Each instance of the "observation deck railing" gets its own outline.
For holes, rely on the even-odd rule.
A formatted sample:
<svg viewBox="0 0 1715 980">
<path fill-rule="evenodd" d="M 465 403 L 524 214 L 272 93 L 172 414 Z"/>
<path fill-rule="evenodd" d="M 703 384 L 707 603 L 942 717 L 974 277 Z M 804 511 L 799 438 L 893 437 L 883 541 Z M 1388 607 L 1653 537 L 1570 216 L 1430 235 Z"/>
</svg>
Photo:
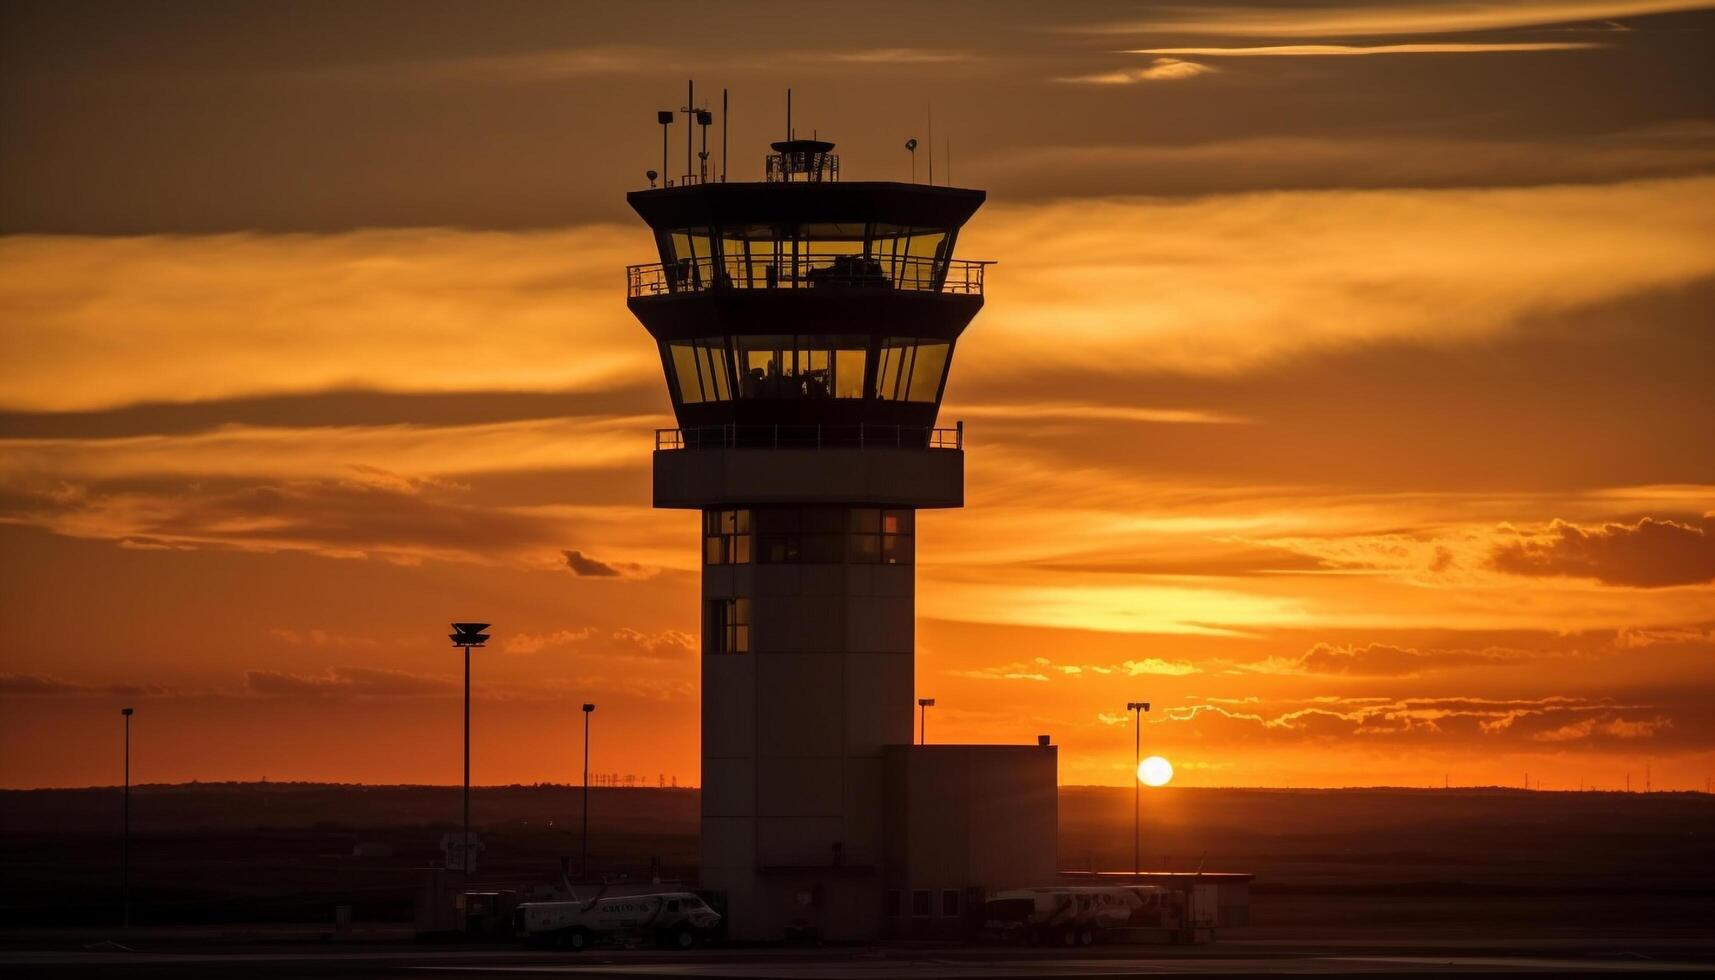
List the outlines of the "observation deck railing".
<svg viewBox="0 0 1715 980">
<path fill-rule="evenodd" d="M 888 449 L 963 450 L 963 421 L 949 427 L 863 424 L 847 425 L 730 425 L 656 429 L 656 450 L 732 449 L 829 449 L 833 448 Z"/>
<path fill-rule="evenodd" d="M 627 293 L 631 298 L 732 289 L 846 288 L 930 292 L 982 296 L 985 270 L 992 261 L 914 257 L 875 258 L 847 253 L 800 253 L 795 260 L 785 256 L 779 264 L 752 259 L 748 262 L 704 258 L 667 263 L 634 264 L 627 267 Z"/>
</svg>

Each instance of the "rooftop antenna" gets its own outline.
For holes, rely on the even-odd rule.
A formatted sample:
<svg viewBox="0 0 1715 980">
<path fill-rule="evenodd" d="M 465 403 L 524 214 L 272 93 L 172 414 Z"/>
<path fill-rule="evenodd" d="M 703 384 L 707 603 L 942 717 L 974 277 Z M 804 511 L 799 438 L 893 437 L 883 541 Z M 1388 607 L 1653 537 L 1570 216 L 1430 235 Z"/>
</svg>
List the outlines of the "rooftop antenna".
<svg viewBox="0 0 1715 980">
<path fill-rule="evenodd" d="M 721 151 L 721 182 L 725 184 L 727 177 L 728 116 L 728 94 L 727 89 L 723 88 L 722 134 Z"/>
<path fill-rule="evenodd" d="M 662 127 L 662 163 L 660 172 L 663 177 L 663 186 L 671 186 L 671 179 L 664 176 L 670 173 L 668 167 L 668 130 L 675 121 L 675 113 L 671 110 L 659 110 L 657 114 L 657 121 Z M 651 182 L 656 178 L 651 171 Z"/>
<path fill-rule="evenodd" d="M 910 138 L 905 142 L 905 147 L 908 151 L 910 155 L 911 165 L 911 182 L 915 184 L 915 151 L 918 145 L 918 141 L 914 138 Z"/>
<path fill-rule="evenodd" d="M 786 92 L 786 139 L 789 140 L 793 139 L 792 126 L 792 89 L 788 88 Z"/>
<path fill-rule="evenodd" d="M 932 187 L 935 183 L 933 157 L 933 136 L 932 113 L 932 102 L 926 108 L 928 132 L 928 182 Z"/>
<path fill-rule="evenodd" d="M 951 177 L 951 143 L 950 134 L 946 137 L 945 152 L 946 159 L 944 165 L 944 177 L 948 186 L 952 186 Z"/>
<path fill-rule="evenodd" d="M 688 79 L 687 86 L 687 104 L 678 111 L 686 114 L 687 127 L 686 150 L 686 165 L 685 174 L 687 178 L 691 175 L 691 162 L 693 135 L 691 129 L 696 111 L 694 101 L 694 82 Z"/>
<path fill-rule="evenodd" d="M 708 109 L 697 110 L 695 118 L 701 132 L 700 149 L 698 154 L 699 164 L 699 183 L 707 183 L 709 178 L 709 167 L 708 163 L 709 153 L 707 146 L 707 130 L 713 120 L 712 114 Z"/>
</svg>

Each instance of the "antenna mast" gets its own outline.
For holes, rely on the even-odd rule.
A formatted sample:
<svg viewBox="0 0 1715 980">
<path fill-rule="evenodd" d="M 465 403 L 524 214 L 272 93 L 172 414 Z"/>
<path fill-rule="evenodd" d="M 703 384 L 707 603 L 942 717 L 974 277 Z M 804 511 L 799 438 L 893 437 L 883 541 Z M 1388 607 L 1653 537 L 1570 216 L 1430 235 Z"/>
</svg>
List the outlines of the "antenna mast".
<svg viewBox="0 0 1715 980">
<path fill-rule="evenodd" d="M 686 134 L 686 165 L 685 174 L 688 179 L 691 174 L 691 166 L 693 135 L 693 127 L 695 120 L 694 89 L 694 80 L 687 80 L 687 99 L 685 107 L 680 110 L 686 114 L 687 127 Z"/>
<path fill-rule="evenodd" d="M 786 92 L 786 134 L 785 139 L 790 140 L 793 138 L 792 133 L 792 89 L 788 88 Z"/>
<path fill-rule="evenodd" d="M 932 103 L 927 106 L 928 150 L 928 182 L 932 187 L 935 183 L 933 153 Z"/>
<path fill-rule="evenodd" d="M 721 182 L 725 183 L 727 179 L 728 116 L 728 94 L 727 89 L 723 88 L 722 128 L 721 159 Z"/>
</svg>

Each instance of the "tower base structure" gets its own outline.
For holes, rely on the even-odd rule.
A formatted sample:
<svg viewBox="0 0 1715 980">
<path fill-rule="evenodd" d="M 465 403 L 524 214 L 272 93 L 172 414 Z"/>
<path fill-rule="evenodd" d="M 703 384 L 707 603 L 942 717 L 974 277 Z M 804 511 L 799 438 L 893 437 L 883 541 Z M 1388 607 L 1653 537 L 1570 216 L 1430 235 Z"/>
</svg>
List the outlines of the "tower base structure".
<svg viewBox="0 0 1715 980">
<path fill-rule="evenodd" d="M 848 941 L 912 934 L 959 934 L 980 911 L 982 890 L 1054 881 L 1056 860 L 1056 750 L 1051 746 L 913 746 L 915 511 L 963 504 L 963 450 L 881 448 L 680 448 L 655 452 L 655 505 L 702 511 L 702 886 L 724 899 L 728 936 L 740 941 L 771 941 L 801 934 Z"/>
</svg>

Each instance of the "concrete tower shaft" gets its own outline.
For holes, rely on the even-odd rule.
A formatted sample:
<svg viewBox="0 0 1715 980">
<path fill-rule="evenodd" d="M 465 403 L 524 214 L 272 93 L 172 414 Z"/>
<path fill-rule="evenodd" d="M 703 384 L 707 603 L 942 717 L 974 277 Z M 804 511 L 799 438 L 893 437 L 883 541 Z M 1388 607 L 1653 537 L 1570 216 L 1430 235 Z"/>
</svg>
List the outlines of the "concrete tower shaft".
<svg viewBox="0 0 1715 980">
<path fill-rule="evenodd" d="M 660 261 L 628 269 L 628 306 L 657 341 L 679 427 L 656 433 L 654 505 L 700 511 L 702 561 L 702 884 L 725 894 L 730 936 L 773 940 L 794 927 L 812 928 L 831 939 L 877 936 L 884 916 L 884 746 L 909 744 L 913 737 L 915 531 L 918 509 L 963 506 L 963 426 L 936 427 L 940 400 L 958 337 L 981 307 L 984 263 L 953 259 L 958 231 L 984 200 L 980 191 L 895 183 L 840 183 L 826 143 L 796 140 L 770 161 L 768 182 L 703 184 L 632 192 L 627 199 L 656 234 Z M 789 180 L 814 169 L 823 179 Z"/>
</svg>

